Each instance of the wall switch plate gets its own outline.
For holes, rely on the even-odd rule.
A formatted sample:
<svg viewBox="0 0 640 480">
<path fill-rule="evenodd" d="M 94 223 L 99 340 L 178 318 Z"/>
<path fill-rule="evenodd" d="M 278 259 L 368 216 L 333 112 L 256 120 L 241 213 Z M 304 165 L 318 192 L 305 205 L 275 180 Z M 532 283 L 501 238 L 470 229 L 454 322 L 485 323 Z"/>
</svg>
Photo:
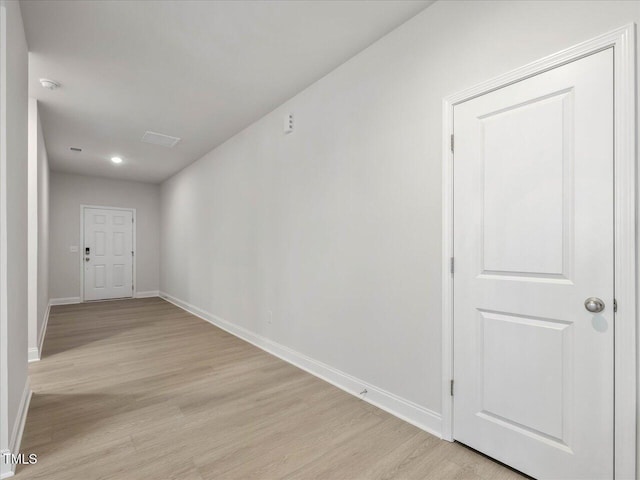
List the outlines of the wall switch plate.
<svg viewBox="0 0 640 480">
<path fill-rule="evenodd" d="M 78 251 L 78 246 L 70 246 L 69 248 L 69 252 L 72 253 L 77 253 Z"/>
</svg>

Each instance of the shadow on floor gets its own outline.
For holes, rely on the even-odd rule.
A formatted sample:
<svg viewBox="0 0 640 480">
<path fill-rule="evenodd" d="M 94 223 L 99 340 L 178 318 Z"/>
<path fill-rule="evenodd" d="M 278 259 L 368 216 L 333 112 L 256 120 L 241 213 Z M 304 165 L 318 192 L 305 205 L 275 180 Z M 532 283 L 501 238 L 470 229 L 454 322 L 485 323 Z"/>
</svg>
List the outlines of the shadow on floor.
<svg viewBox="0 0 640 480">
<path fill-rule="evenodd" d="M 161 312 L 166 310 L 167 302 L 159 297 L 138 299 L 130 299 L 55 306 L 51 307 L 41 359 L 92 343 L 104 340 L 116 335 L 125 334 L 127 330 L 143 327 L 160 319 Z M 132 322 L 132 316 L 136 321 Z"/>
</svg>

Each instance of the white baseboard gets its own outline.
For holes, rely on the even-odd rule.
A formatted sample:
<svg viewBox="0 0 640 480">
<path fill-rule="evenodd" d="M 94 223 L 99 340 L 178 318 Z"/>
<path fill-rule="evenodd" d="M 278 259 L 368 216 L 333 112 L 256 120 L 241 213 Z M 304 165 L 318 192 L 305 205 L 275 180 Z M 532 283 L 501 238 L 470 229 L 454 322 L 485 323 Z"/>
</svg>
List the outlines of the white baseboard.
<svg viewBox="0 0 640 480">
<path fill-rule="evenodd" d="M 28 350 L 28 362 L 30 363 L 35 362 L 40 360 L 40 350 L 36 347 L 30 347 Z"/>
<path fill-rule="evenodd" d="M 160 292 L 160 296 L 182 309 L 242 339 L 275 356 L 280 358 L 337 387 L 425 431 L 441 438 L 441 415 L 437 413 L 375 386 L 282 345 L 202 310 L 188 303 L 174 297 L 164 292 Z M 364 390 L 368 392 L 363 395 L 359 394 Z"/>
<path fill-rule="evenodd" d="M 38 334 L 38 343 L 37 347 L 33 347 L 29 348 L 28 353 L 28 361 L 31 362 L 39 361 L 41 357 L 42 350 L 48 324 L 50 314 L 51 306 L 51 301 L 50 301 L 45 312 L 42 325 Z"/>
<path fill-rule="evenodd" d="M 15 472 L 15 465 L 11 465 L 4 462 L 5 454 L 18 454 L 20 451 L 20 447 L 21 443 L 32 394 L 29 377 L 28 376 L 25 385 L 13 429 L 11 433 L 8 450 L 3 450 L 0 459 L 0 479 L 8 478 L 13 476 Z"/>
<path fill-rule="evenodd" d="M 156 297 L 160 296 L 160 292 L 156 290 L 154 291 L 148 291 L 136 292 L 135 298 L 145 298 Z"/>
<path fill-rule="evenodd" d="M 20 403 L 9 445 L 10 450 L 14 453 L 18 453 L 19 451 L 27 416 L 32 393 L 30 386 L 30 378 L 27 377 Z"/>
<path fill-rule="evenodd" d="M 77 304 L 81 303 L 80 297 L 68 297 L 64 298 L 56 298 L 50 299 L 50 306 L 63 305 Z M 136 292 L 135 298 L 143 298 L 156 297 L 160 296 L 160 292 L 156 290 L 157 291 L 148 291 Z M 115 300 L 123 300 L 120 298 L 116 298 Z M 103 301 L 112 300 L 110 299 L 100 300 Z"/>
<path fill-rule="evenodd" d="M 51 308 L 51 302 L 49 302 L 43 321 L 43 322 L 38 338 L 38 348 L 41 355 L 49 320 Z"/>
<path fill-rule="evenodd" d="M 65 298 L 56 298 L 50 299 L 50 306 L 63 305 L 77 304 L 81 303 L 80 297 L 67 297 Z"/>
<path fill-rule="evenodd" d="M 15 468 L 14 466 L 5 463 L 4 460 L 7 456 L 11 454 L 11 451 L 7 449 L 2 449 L 0 452 L 0 479 L 4 479 L 9 478 L 14 476 Z"/>
</svg>

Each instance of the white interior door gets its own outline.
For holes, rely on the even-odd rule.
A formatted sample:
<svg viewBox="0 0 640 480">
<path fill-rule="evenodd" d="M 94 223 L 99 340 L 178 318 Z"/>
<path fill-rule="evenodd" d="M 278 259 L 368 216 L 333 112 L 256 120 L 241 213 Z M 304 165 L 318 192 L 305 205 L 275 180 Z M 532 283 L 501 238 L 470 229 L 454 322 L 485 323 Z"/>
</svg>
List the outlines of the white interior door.
<svg viewBox="0 0 640 480">
<path fill-rule="evenodd" d="M 614 328 L 613 51 L 608 49 L 457 105 L 454 109 L 454 256 L 454 438 L 528 474 L 541 479 L 604 479 L 613 477 L 614 423 Z M 602 312 L 587 311 L 584 300 L 596 296 L 605 304 Z"/>
<path fill-rule="evenodd" d="M 127 210 L 92 208 L 84 207 L 84 244 L 83 248 L 84 288 L 84 300 L 97 300 L 133 297 L 133 211 Z"/>
</svg>

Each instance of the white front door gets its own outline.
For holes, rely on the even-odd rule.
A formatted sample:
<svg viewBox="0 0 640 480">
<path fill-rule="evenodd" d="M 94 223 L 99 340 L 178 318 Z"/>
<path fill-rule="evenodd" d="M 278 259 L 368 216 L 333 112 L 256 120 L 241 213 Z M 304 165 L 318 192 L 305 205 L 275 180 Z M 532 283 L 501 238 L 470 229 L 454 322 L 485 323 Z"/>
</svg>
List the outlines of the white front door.
<svg viewBox="0 0 640 480">
<path fill-rule="evenodd" d="M 608 49 L 454 106 L 455 151 L 454 156 L 454 439 L 539 479 L 612 479 L 614 460 L 614 237 L 613 50 Z M 605 309 L 597 313 L 598 301 L 584 305 L 589 297 L 601 299 Z"/>
<path fill-rule="evenodd" d="M 94 208 L 84 207 L 84 224 L 83 266 L 84 270 L 84 300 L 97 300 L 133 297 L 133 212 L 129 210 Z"/>
</svg>

